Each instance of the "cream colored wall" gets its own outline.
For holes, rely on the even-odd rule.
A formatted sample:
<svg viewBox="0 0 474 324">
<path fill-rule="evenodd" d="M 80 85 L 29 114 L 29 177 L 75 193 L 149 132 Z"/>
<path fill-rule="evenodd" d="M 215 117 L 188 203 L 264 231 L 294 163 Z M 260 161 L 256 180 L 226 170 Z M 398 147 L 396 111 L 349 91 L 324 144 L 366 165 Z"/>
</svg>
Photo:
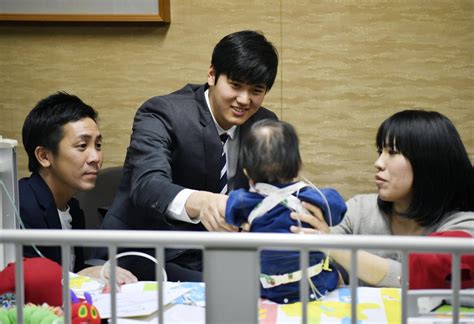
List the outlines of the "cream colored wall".
<svg viewBox="0 0 474 324">
<path fill-rule="evenodd" d="M 280 51 L 281 64 L 277 80 L 264 105 L 272 109 L 282 119 L 295 125 L 301 137 L 301 148 L 305 165 L 303 174 L 320 186 L 334 186 L 347 198 L 358 193 L 373 191 L 373 162 L 375 158 L 374 136 L 378 125 L 391 114 L 406 107 L 422 107 L 442 112 L 452 119 L 460 132 L 472 160 L 474 156 L 473 102 L 474 1 L 389 1 L 241 0 L 171 0 L 171 25 L 146 24 L 78 23 L 0 23 L 0 135 L 19 140 L 19 175 L 28 175 L 26 156 L 21 145 L 21 126 L 26 115 L 38 100 L 58 90 L 63 90 L 76 94 L 99 111 L 101 128 L 104 135 L 105 166 L 122 165 L 131 132 L 132 119 L 138 106 L 149 97 L 176 90 L 188 82 L 205 83 L 211 52 L 216 42 L 227 33 L 243 29 L 262 30 Z"/>
</svg>

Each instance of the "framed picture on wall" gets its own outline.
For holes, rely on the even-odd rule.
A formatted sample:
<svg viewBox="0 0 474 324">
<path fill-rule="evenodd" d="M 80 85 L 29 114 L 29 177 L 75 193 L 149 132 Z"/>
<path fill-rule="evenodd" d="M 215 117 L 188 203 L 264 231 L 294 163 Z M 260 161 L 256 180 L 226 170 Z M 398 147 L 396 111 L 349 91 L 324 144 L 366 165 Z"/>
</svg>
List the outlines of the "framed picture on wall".
<svg viewBox="0 0 474 324">
<path fill-rule="evenodd" d="M 0 20 L 7 21 L 127 21 L 170 22 L 170 0 L 108 0 L 104 1 L 90 0 L 0 0 Z"/>
</svg>

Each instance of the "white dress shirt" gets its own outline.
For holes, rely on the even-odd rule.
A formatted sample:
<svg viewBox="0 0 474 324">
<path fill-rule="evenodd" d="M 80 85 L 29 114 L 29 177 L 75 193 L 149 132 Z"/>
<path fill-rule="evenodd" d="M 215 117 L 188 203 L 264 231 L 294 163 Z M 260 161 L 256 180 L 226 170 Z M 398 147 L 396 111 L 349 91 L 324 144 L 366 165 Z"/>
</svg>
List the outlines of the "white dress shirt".
<svg viewBox="0 0 474 324">
<path fill-rule="evenodd" d="M 64 212 L 63 210 L 57 209 L 61 224 L 62 229 L 65 230 L 71 230 L 72 228 L 72 217 L 70 213 L 70 208 L 68 205 L 67 208 Z M 70 261 L 69 270 L 72 271 L 74 270 L 75 258 L 74 249 L 75 248 L 71 247 L 70 256 Z"/>
</svg>

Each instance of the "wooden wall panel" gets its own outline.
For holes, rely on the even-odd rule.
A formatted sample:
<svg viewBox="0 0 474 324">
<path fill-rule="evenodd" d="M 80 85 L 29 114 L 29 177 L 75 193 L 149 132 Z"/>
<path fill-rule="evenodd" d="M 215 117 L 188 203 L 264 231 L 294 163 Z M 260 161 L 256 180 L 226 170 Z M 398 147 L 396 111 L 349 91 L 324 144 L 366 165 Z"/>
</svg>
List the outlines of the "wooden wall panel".
<svg viewBox="0 0 474 324">
<path fill-rule="evenodd" d="M 284 1 L 282 9 L 283 42 L 283 84 L 282 88 L 283 108 L 282 118 L 296 125 L 301 135 L 303 157 L 309 178 L 322 186 L 334 186 L 342 191 L 347 198 L 357 193 L 374 191 L 375 131 L 382 121 L 393 113 L 402 109 L 417 107 L 438 111 L 450 117 L 460 131 L 472 159 L 474 155 L 473 62 L 473 2 L 417 1 Z"/>
<path fill-rule="evenodd" d="M 245 0 L 241 1 L 217 0 L 171 0 L 171 21 L 170 25 L 127 23 L 0 23 L 0 135 L 19 140 L 19 175 L 28 175 L 26 158 L 21 145 L 21 126 L 26 115 L 38 100 L 57 90 L 63 90 L 76 94 L 99 111 L 101 128 L 104 135 L 105 167 L 122 164 L 130 137 L 132 120 L 137 107 L 147 98 L 176 90 L 188 82 L 197 83 L 205 82 L 213 46 L 224 34 L 243 29 L 262 30 L 280 51 L 281 64 L 276 83 L 264 103 L 283 119 L 295 125 L 301 137 L 301 148 L 305 166 L 303 174 L 318 185 L 335 187 L 347 198 L 355 194 L 374 190 L 373 180 L 375 152 L 374 139 L 376 128 L 387 117 L 398 110 L 409 107 L 422 107 L 439 111 L 451 118 L 459 130 L 472 160 L 474 155 L 473 118 L 473 94 L 474 6 L 472 1 L 377 1 Z"/>
</svg>

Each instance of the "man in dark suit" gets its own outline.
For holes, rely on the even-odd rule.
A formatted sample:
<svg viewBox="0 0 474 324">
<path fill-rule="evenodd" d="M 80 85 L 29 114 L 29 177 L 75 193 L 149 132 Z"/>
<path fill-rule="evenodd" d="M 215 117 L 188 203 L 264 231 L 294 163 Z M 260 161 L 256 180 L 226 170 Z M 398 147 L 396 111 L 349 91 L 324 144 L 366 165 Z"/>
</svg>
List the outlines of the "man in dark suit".
<svg viewBox="0 0 474 324">
<path fill-rule="evenodd" d="M 189 84 L 179 90 L 168 95 L 155 97 L 148 100 L 139 108 L 134 119 L 133 132 L 124 165 L 124 174 L 116 196 L 103 222 L 103 228 L 110 229 L 196 231 L 238 231 L 236 227 L 226 224 L 224 217 L 228 191 L 249 185 L 238 163 L 240 141 L 253 123 L 264 118 L 278 119 L 275 114 L 261 106 L 265 96 L 271 88 L 277 74 L 278 54 L 273 45 L 260 33 L 253 31 L 241 31 L 226 36 L 214 47 L 206 85 Z M 200 252 L 195 250 L 169 250 L 165 252 L 168 279 L 172 281 L 201 281 L 202 261 Z M 154 279 L 154 265 L 130 259 L 119 264 L 133 272 L 141 279 Z"/>
<path fill-rule="evenodd" d="M 23 228 L 34 229 L 56 229 L 60 230 L 77 229 L 84 229 L 85 225 L 84 215 L 73 195 L 78 191 L 91 190 L 95 185 L 97 174 L 102 164 L 102 156 L 101 147 L 102 137 L 96 123 L 97 115 L 96 111 L 77 97 L 63 92 L 59 92 L 40 101 L 26 117 L 23 127 L 23 143 L 29 159 L 28 166 L 32 174 L 29 178 L 24 178 L 19 181 L 20 215 Z M 71 264 L 67 267 L 72 271 L 85 275 L 100 278 L 101 266 L 89 267 L 84 264 L 83 247 L 75 247 L 71 254 Z M 43 256 L 61 264 L 61 251 L 59 247 L 53 246 L 43 246 L 41 247 L 25 247 L 24 256 L 29 257 Z M 117 281 L 121 283 L 137 281 L 135 277 L 128 271 L 123 269 L 117 269 Z"/>
</svg>

